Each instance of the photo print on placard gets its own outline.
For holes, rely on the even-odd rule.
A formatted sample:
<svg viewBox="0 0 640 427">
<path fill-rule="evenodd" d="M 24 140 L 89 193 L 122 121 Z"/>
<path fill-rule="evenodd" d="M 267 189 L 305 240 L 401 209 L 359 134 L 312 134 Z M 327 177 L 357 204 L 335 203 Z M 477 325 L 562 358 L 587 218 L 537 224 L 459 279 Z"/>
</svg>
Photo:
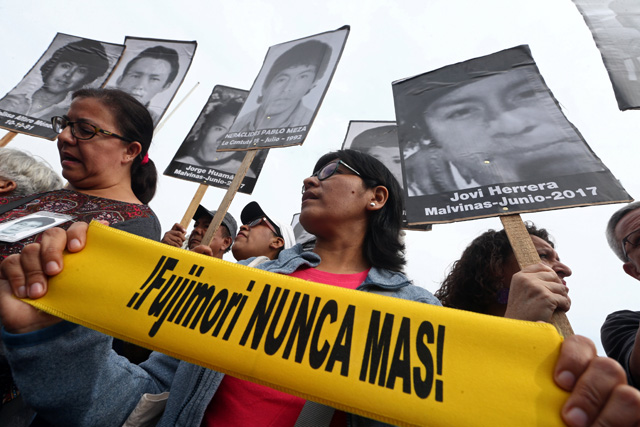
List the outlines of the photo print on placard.
<svg viewBox="0 0 640 427">
<path fill-rule="evenodd" d="M 269 48 L 262 67 L 250 91 L 246 101 L 231 129 L 221 143 L 221 150 L 245 150 L 263 147 L 282 147 L 302 144 L 317 113 L 334 73 L 343 50 L 350 28 L 346 26 L 336 30 L 273 46 Z"/>
<path fill-rule="evenodd" d="M 609 75 L 617 102 L 620 110 L 640 109 L 640 3 L 636 0 L 573 0 L 591 31 L 596 44 L 601 54 L 606 69 Z"/>
<path fill-rule="evenodd" d="M 118 60 L 124 48 L 122 45 L 109 43 L 58 33 L 41 57 L 19 83 L 8 93 L 0 99 L 0 127 L 12 131 L 53 140 L 56 136 L 51 123 L 51 117 L 65 115 L 69 108 L 73 92 L 82 88 L 94 88 L 101 87 Z"/>
<path fill-rule="evenodd" d="M 217 150 L 222 138 L 228 131 L 245 101 L 248 91 L 217 85 L 213 90 L 207 102 L 183 143 L 179 148 L 164 173 L 165 175 L 226 189 L 229 187 L 246 154 L 242 151 L 229 151 L 221 152 Z M 269 149 L 260 149 L 254 159 L 238 191 L 247 194 L 251 194 L 254 188 L 267 156 Z"/>
<path fill-rule="evenodd" d="M 196 41 L 183 41 L 140 38 L 126 36 L 125 41 L 125 50 L 118 64 L 109 77 L 105 87 L 123 90 L 133 96 L 148 109 L 156 127 L 166 111 L 182 83 L 191 64 L 197 45 Z"/>
<path fill-rule="evenodd" d="M 520 46 L 446 67 L 392 83 L 399 137 L 406 177 L 407 217 L 409 224 L 444 222 L 499 215 L 630 200 L 629 195 L 586 143 L 576 128 L 568 121 L 542 78 L 527 46 Z"/>
</svg>

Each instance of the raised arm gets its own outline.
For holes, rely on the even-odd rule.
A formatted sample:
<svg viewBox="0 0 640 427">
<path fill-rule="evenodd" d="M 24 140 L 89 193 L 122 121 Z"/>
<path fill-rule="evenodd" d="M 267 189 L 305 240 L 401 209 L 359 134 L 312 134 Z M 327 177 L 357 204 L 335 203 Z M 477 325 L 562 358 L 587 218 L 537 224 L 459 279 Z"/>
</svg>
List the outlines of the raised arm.
<svg viewBox="0 0 640 427">
<path fill-rule="evenodd" d="M 505 317 L 523 320 L 550 322 L 552 314 L 558 309 L 562 311 L 568 311 L 571 303 L 568 293 L 568 289 L 553 269 L 541 263 L 537 263 L 526 267 L 512 277 Z"/>
<path fill-rule="evenodd" d="M 160 393 L 169 389 L 179 363 L 176 359 L 154 352 L 149 360 L 140 366 L 133 364 L 113 351 L 111 337 L 41 312 L 13 296 L 39 298 L 46 294 L 49 285 L 48 278 L 63 270 L 62 254 L 65 248 L 72 252 L 82 251 L 86 242 L 87 223 L 74 223 L 67 231 L 57 228 L 47 230 L 41 243 L 26 246 L 21 254 L 8 257 L 0 266 L 0 315 L 3 325 L 2 338 L 15 381 L 26 401 L 43 417 L 54 425 L 95 426 L 121 425 L 144 393 Z"/>
</svg>

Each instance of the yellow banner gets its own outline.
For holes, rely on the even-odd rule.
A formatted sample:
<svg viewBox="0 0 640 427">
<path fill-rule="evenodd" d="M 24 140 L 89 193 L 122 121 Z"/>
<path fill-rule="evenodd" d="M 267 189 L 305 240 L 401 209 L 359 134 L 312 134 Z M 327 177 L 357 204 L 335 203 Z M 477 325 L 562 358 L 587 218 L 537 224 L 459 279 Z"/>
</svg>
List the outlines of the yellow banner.
<svg viewBox="0 0 640 427">
<path fill-rule="evenodd" d="M 364 416 L 399 425 L 495 425 L 541 426 L 563 425 L 559 411 L 568 394 L 553 384 L 552 373 L 562 340 L 552 325 L 512 320 L 439 307 L 315 283 L 242 266 L 151 241 L 92 222 L 86 247 L 81 253 L 64 255 L 65 271 L 52 280 L 47 296 L 29 303 L 45 311 L 105 333 L 181 359 Z"/>
</svg>

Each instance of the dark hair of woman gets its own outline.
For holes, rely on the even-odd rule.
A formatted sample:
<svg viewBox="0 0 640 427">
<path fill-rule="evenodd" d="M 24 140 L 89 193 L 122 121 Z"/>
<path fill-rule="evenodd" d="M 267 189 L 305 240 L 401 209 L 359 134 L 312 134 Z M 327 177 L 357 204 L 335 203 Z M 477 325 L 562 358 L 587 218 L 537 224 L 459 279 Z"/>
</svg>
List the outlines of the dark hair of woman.
<svg viewBox="0 0 640 427">
<path fill-rule="evenodd" d="M 148 156 L 148 151 L 152 141 L 154 126 L 150 113 L 142 104 L 129 94 L 117 89 L 82 89 L 73 93 L 72 99 L 79 98 L 94 98 L 98 100 L 109 109 L 118 124 L 119 135 L 140 143 L 142 148 L 140 154 L 134 159 L 131 169 L 131 187 L 136 197 L 144 204 L 148 204 L 155 194 L 157 185 L 157 170 L 154 163 Z M 147 161 L 143 163 L 146 157 Z"/>
<path fill-rule="evenodd" d="M 363 255 L 371 266 L 401 272 L 406 262 L 404 255 L 405 246 L 401 238 L 403 206 L 402 189 L 393 175 L 384 164 L 370 155 L 354 150 L 347 149 L 326 154 L 319 159 L 314 168 L 314 173 L 331 161 L 337 159 L 342 160 L 359 172 L 366 188 L 373 188 L 379 185 L 386 187 L 389 193 L 388 199 L 383 208 L 371 212 L 363 245 Z"/>
<path fill-rule="evenodd" d="M 455 261 L 451 270 L 438 290 L 434 294 L 441 302 L 443 306 L 481 313 L 488 314 L 489 307 L 499 299 L 499 294 L 504 288 L 501 277 L 505 261 L 513 252 L 505 230 L 488 230 L 473 240 L 463 252 L 459 260 Z M 554 247 L 547 230 L 542 228 L 538 229 L 533 223 L 525 222 L 529 234 L 539 237 Z"/>
</svg>

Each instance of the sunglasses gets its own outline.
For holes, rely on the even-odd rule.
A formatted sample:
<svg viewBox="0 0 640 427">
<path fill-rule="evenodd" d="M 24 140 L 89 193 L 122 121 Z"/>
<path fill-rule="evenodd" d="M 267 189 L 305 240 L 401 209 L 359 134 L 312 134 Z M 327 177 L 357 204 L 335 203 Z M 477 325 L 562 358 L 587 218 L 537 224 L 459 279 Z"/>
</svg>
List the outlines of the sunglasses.
<svg viewBox="0 0 640 427">
<path fill-rule="evenodd" d="M 243 225 L 249 226 L 247 227 L 252 228 L 257 226 L 264 222 L 267 227 L 277 236 L 275 237 L 282 237 L 278 227 L 273 224 L 265 217 L 261 217 L 253 220 Z"/>
<path fill-rule="evenodd" d="M 319 181 L 323 181 L 337 173 L 340 165 L 342 165 L 351 171 L 356 175 L 361 177 L 361 174 L 356 170 L 341 160 L 336 161 L 328 163 L 312 174 L 311 177 L 317 177 Z M 302 186 L 302 193 L 306 192 L 304 183 Z"/>
<path fill-rule="evenodd" d="M 336 161 L 328 163 L 310 176 L 317 176 L 319 181 L 322 181 L 332 176 L 337 173 L 340 165 L 342 165 L 351 171 L 356 175 L 361 176 L 359 172 L 341 160 Z"/>
<path fill-rule="evenodd" d="M 121 136 L 112 132 L 104 130 L 98 127 L 85 122 L 75 122 L 71 121 L 65 116 L 54 116 L 51 120 L 53 126 L 53 130 L 58 134 L 61 134 L 67 126 L 71 126 L 71 133 L 77 140 L 88 140 L 100 133 L 120 139 L 127 142 L 132 142 L 132 140 Z"/>
</svg>

